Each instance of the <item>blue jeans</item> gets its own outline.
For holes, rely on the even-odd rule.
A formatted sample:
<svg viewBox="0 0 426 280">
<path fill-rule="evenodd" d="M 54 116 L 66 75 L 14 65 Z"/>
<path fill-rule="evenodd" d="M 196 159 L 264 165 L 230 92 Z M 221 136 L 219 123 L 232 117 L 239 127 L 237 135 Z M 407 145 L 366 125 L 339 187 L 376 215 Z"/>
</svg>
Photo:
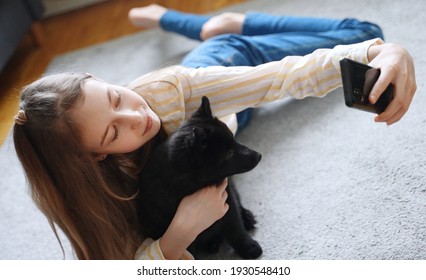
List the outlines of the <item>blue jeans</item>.
<svg viewBox="0 0 426 280">
<path fill-rule="evenodd" d="M 278 16 L 251 12 L 246 15 L 241 34 L 224 34 L 206 40 L 184 57 L 181 63 L 183 66 L 195 68 L 221 65 L 226 66 L 254 66 L 272 61 L 276 61 L 291 55 L 305 55 L 311 53 L 319 48 L 331 48 L 340 44 L 351 44 L 379 37 L 383 39 L 383 33 L 378 25 L 368 22 L 363 22 L 349 18 L 341 20 L 336 19 Z M 160 26 L 165 30 L 180 34 L 192 39 L 200 40 L 200 32 L 203 25 L 211 17 L 183 13 L 170 10 L 163 15 L 160 21 Z M 239 130 L 249 123 L 251 110 L 246 110 L 237 114 L 239 126 Z"/>
</svg>

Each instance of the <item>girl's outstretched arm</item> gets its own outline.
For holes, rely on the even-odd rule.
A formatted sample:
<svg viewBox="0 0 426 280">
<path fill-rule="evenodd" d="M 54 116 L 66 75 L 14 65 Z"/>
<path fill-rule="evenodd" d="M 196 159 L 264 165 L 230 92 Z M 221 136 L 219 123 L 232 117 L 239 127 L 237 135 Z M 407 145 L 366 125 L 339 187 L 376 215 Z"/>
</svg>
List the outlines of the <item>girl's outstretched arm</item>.
<svg viewBox="0 0 426 280">
<path fill-rule="evenodd" d="M 376 118 L 376 121 L 382 121 L 391 124 L 399 120 L 406 112 L 411 102 L 416 89 L 414 67 L 413 60 L 407 51 L 399 45 L 386 43 L 379 39 L 373 39 L 365 42 L 349 45 L 339 45 L 332 49 L 319 49 L 306 56 L 292 56 L 286 57 L 280 61 L 266 63 L 253 67 L 242 66 L 238 67 L 212 67 L 193 69 L 181 69 L 180 73 L 186 76 L 182 81 L 185 98 L 185 105 L 186 115 L 190 115 L 195 111 L 199 104 L 202 95 L 208 96 L 211 101 L 212 109 L 219 118 L 232 113 L 238 112 L 249 107 L 257 107 L 275 100 L 290 97 L 300 99 L 310 96 L 321 97 L 342 86 L 339 61 L 343 58 L 349 58 L 382 70 L 382 74 L 372 92 L 371 102 L 375 101 L 391 81 L 395 86 L 395 98 L 386 111 Z"/>
</svg>

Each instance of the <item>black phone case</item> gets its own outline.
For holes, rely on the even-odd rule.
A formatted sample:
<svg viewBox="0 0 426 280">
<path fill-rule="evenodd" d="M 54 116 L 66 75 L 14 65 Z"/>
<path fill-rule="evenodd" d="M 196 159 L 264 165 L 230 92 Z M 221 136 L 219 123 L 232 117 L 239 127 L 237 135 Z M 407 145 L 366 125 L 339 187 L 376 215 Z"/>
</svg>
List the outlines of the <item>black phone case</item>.
<svg viewBox="0 0 426 280">
<path fill-rule="evenodd" d="M 393 98 L 393 86 L 391 83 L 380 97 L 375 104 L 371 104 L 368 98 L 372 88 L 380 75 L 380 70 L 358 62 L 345 58 L 340 61 L 341 72 L 344 92 L 345 102 L 348 107 L 354 108 L 366 111 L 380 114 L 384 111 Z"/>
</svg>

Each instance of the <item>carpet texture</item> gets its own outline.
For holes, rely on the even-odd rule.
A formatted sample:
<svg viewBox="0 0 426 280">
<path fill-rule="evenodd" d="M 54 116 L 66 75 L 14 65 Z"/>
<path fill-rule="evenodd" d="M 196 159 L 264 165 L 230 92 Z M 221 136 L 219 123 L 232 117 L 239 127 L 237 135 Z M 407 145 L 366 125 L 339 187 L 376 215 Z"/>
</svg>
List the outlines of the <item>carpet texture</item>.
<svg viewBox="0 0 426 280">
<path fill-rule="evenodd" d="M 390 127 L 374 123 L 372 114 L 350 109 L 344 105 L 342 90 L 338 90 L 321 99 L 313 98 L 297 101 L 289 99 L 257 109 L 253 120 L 249 127 L 238 136 L 240 141 L 262 153 L 262 162 L 251 172 L 237 177 L 236 181 L 244 204 L 255 213 L 259 224 L 253 234 L 264 249 L 263 259 L 426 259 L 426 146 L 425 83 L 423 78 L 426 74 L 425 47 L 426 40 L 421 31 L 426 24 L 426 7 L 422 1 L 413 0 L 351 1 L 326 0 L 320 1 L 307 0 L 289 1 L 261 0 L 227 8 L 234 11 L 256 10 L 279 14 L 343 18 L 353 17 L 374 22 L 382 26 L 387 41 L 400 43 L 410 51 L 415 60 L 418 89 L 410 110 L 400 122 Z M 146 72 L 179 62 L 180 58 L 198 43 L 178 36 L 156 31 L 138 33 L 57 57 L 45 72 L 50 73 L 72 70 L 89 72 L 109 82 L 123 84 Z M 63 259 L 62 252 L 46 220 L 30 201 L 21 168 L 14 154 L 10 136 L 0 151 L 0 259 Z M 224 246 L 218 255 L 205 257 L 216 259 L 238 259 L 229 247 Z M 65 259 L 73 259 L 73 255 L 65 238 L 61 234 L 65 249 Z"/>
</svg>

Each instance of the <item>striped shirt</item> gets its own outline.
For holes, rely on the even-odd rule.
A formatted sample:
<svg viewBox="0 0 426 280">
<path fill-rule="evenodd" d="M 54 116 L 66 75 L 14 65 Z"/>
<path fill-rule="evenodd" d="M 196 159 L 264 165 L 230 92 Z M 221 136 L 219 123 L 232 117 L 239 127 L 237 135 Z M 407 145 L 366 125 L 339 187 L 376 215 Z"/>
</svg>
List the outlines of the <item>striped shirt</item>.
<svg viewBox="0 0 426 280">
<path fill-rule="evenodd" d="M 167 259 L 164 256 L 160 247 L 159 240 L 154 240 L 150 238 L 146 238 L 138 249 L 135 255 L 135 259 L 142 260 L 163 260 Z M 192 260 L 195 258 L 187 251 L 185 251 L 180 258 L 180 260 Z"/>
<path fill-rule="evenodd" d="M 342 86 L 339 61 L 343 58 L 348 58 L 363 63 L 368 63 L 367 51 L 370 46 L 383 43 L 382 39 L 374 39 L 357 44 L 336 46 L 332 49 L 319 49 L 307 56 L 288 56 L 279 61 L 270 62 L 253 67 L 243 66 L 232 67 L 214 66 L 205 68 L 191 69 L 180 66 L 175 66 L 160 70 L 143 76 L 130 83 L 128 87 L 140 94 L 160 118 L 167 133 L 173 133 L 200 105 L 202 96 L 207 96 L 210 101 L 213 114 L 225 122 L 235 134 L 237 127 L 235 113 L 250 107 L 258 107 L 263 104 L 288 97 L 300 99 L 310 96 L 321 97 Z M 164 259 L 157 241 L 151 241 L 150 245 L 145 245 L 144 250 L 138 252 L 137 258 L 158 259 Z M 189 257 L 186 252 L 184 257 Z"/>
</svg>

